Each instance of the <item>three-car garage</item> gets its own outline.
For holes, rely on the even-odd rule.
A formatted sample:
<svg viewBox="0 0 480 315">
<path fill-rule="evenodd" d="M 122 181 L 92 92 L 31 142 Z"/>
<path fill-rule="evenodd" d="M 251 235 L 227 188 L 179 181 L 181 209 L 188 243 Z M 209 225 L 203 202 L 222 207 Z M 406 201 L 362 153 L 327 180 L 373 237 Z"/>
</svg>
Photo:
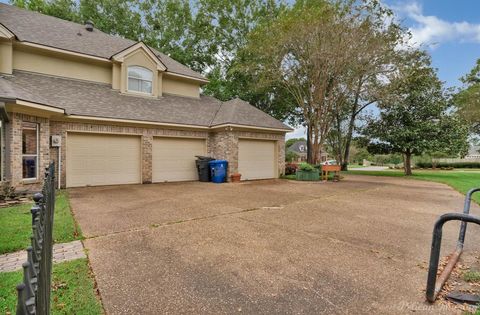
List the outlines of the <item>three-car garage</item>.
<svg viewBox="0 0 480 315">
<path fill-rule="evenodd" d="M 151 163 L 151 183 L 199 180 L 195 164 L 195 156 L 202 155 L 208 155 L 206 138 L 154 136 L 151 145 L 151 151 L 142 150 L 143 141 L 141 135 L 100 134 L 84 132 L 68 132 L 66 142 L 66 160 L 61 162 L 66 164 L 66 186 L 71 187 L 128 184 L 139 184 L 146 180 L 142 176 L 143 163 Z M 239 138 L 238 143 L 238 171 L 242 176 L 242 180 L 266 179 L 277 177 L 277 142 L 270 140 L 247 139 Z M 144 161 L 145 157 L 152 161 Z"/>
</svg>

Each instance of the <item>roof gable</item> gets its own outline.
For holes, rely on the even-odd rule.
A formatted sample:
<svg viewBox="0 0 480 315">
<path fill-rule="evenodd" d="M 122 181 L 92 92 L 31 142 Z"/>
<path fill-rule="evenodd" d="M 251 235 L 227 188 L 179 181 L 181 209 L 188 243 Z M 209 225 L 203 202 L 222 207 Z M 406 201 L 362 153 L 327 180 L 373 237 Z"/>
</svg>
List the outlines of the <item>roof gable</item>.
<svg viewBox="0 0 480 315">
<path fill-rule="evenodd" d="M 223 102 L 211 125 L 214 126 L 219 126 L 229 124 L 248 126 L 268 126 L 269 128 L 273 128 L 281 130 L 293 130 L 293 129 L 266 113 L 250 104 L 249 103 L 238 98 L 236 98 L 229 101 Z"/>
<path fill-rule="evenodd" d="M 144 52 L 157 66 L 158 71 L 166 71 L 167 69 L 166 67 L 160 59 L 153 52 L 149 47 L 142 42 L 139 42 L 111 56 L 111 59 L 115 61 L 122 62 L 126 59 L 125 58 L 134 53 L 140 50 Z"/>
<path fill-rule="evenodd" d="M 306 141 L 302 140 L 299 140 L 292 144 L 288 149 L 288 151 L 290 151 L 298 153 L 306 153 L 307 151 L 307 146 Z"/>
</svg>

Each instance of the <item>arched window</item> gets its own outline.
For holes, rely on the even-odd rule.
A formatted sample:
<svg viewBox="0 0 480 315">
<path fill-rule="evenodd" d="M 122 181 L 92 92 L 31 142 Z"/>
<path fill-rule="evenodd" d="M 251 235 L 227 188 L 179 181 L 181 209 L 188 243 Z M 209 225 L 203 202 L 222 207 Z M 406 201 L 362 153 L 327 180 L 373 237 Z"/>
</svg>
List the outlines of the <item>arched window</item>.
<svg viewBox="0 0 480 315">
<path fill-rule="evenodd" d="M 152 86 L 153 72 L 143 67 L 137 66 L 128 66 L 128 91 L 132 91 L 137 92 L 152 94 Z"/>
</svg>

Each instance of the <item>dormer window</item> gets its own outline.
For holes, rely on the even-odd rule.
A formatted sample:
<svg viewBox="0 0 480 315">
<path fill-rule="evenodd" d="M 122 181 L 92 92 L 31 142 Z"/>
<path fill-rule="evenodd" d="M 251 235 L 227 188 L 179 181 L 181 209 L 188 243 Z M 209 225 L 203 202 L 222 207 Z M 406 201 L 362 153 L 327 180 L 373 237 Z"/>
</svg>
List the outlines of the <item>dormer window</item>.
<svg viewBox="0 0 480 315">
<path fill-rule="evenodd" d="M 128 91 L 148 94 L 152 94 L 152 88 L 153 72 L 146 68 L 138 66 L 128 66 Z"/>
</svg>

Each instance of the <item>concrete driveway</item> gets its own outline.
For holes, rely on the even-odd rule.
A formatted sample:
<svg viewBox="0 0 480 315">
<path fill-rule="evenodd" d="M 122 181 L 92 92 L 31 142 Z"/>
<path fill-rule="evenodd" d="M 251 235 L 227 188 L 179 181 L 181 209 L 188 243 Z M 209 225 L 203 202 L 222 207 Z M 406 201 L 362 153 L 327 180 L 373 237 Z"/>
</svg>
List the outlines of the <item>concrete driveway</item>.
<svg viewBox="0 0 480 315">
<path fill-rule="evenodd" d="M 85 244 L 107 314 L 209 313 L 214 314 L 251 313 L 398 314 L 413 312 L 427 313 L 452 312 L 440 306 L 431 307 L 424 302 L 424 290 L 433 223 L 439 214 L 462 208 L 463 196 L 445 185 L 413 180 L 351 175 L 339 183 L 311 183 L 280 180 L 249 182 L 238 184 L 178 183 L 70 189 L 72 208 L 85 236 Z M 454 248 L 458 228 L 456 224 L 449 224 L 444 234 L 445 255 Z M 468 230 L 466 250 L 478 250 L 480 230 L 476 225 Z M 480 214 L 480 209 L 475 206 L 472 211 Z"/>
</svg>

